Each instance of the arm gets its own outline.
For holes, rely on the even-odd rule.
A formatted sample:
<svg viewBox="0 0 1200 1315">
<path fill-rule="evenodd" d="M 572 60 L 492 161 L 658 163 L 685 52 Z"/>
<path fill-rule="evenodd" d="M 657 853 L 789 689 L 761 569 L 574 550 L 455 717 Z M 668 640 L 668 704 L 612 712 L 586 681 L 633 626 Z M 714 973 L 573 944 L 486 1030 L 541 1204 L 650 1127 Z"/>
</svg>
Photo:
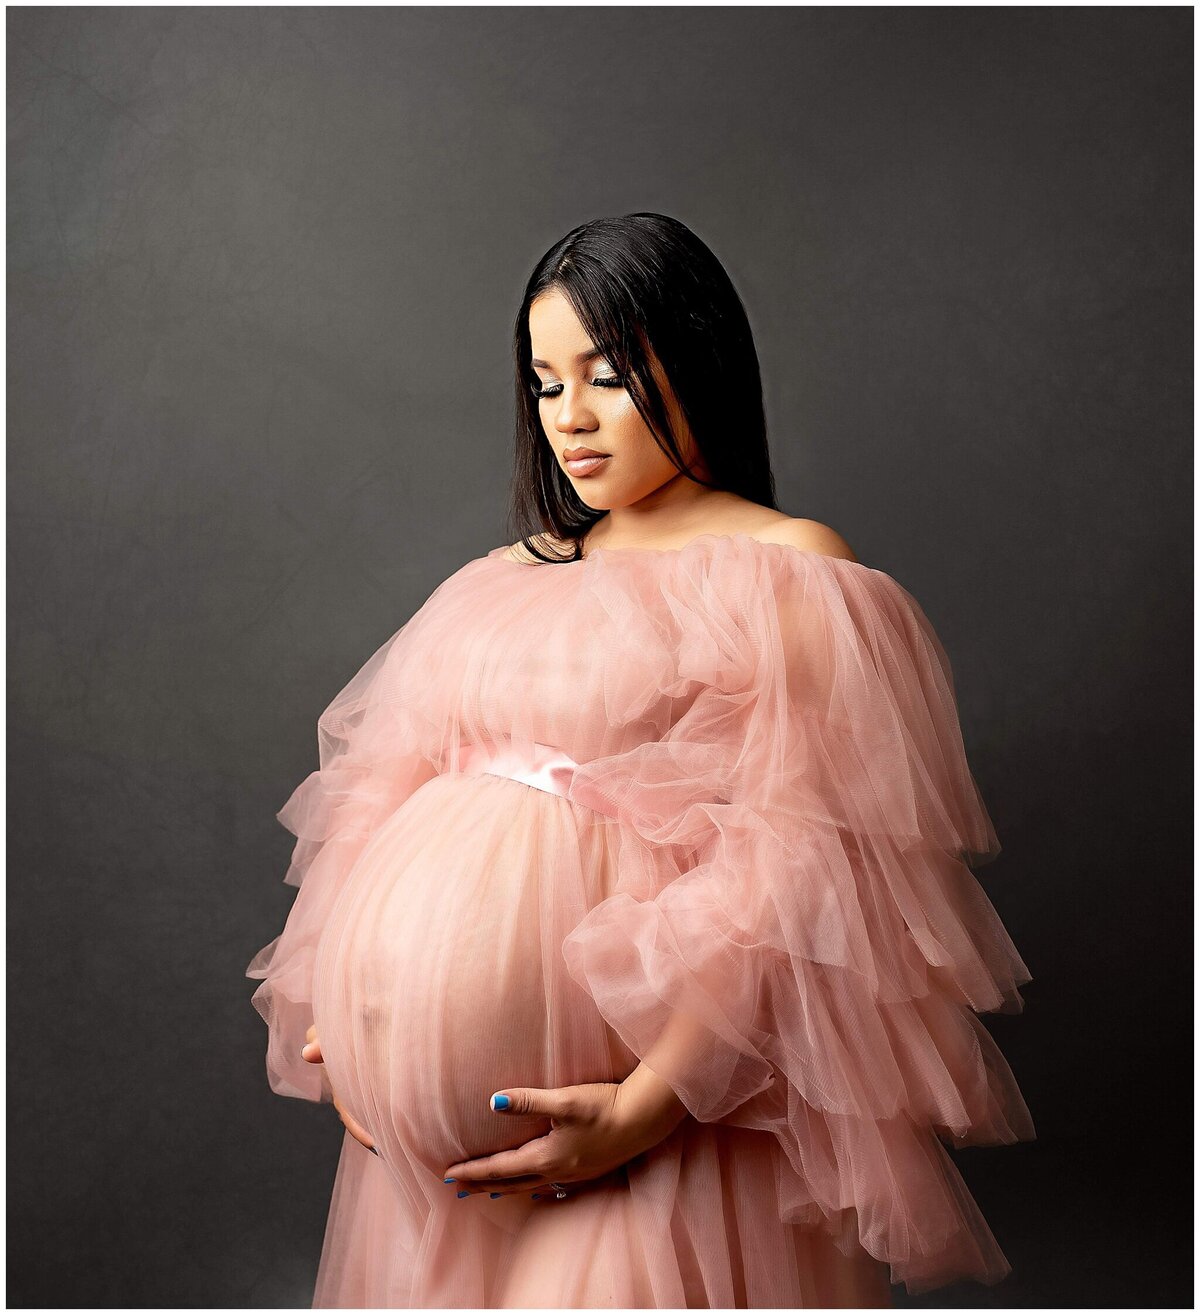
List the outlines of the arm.
<svg viewBox="0 0 1200 1315">
<path fill-rule="evenodd" d="M 702 1038 L 709 1034 L 708 1029 L 683 1012 L 675 1010 L 655 1043 L 635 1069 L 619 1085 L 617 1108 L 619 1117 L 637 1128 L 646 1141 L 647 1149 L 666 1138 L 690 1112 L 665 1076 L 684 1069 L 688 1056 Z"/>
</svg>

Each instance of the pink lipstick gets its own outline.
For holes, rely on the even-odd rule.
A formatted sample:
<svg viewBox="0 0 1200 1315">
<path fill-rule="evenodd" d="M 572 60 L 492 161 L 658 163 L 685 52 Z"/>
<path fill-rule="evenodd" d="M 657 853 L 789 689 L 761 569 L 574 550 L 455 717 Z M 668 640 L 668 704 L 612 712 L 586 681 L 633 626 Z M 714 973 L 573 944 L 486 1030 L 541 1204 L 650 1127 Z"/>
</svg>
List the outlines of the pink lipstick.
<svg viewBox="0 0 1200 1315">
<path fill-rule="evenodd" d="M 566 467 L 571 476 L 584 477 L 591 475 L 601 467 L 605 461 L 610 459 L 611 454 L 600 453 L 593 449 L 583 447 L 565 450 L 563 454 Z"/>
</svg>

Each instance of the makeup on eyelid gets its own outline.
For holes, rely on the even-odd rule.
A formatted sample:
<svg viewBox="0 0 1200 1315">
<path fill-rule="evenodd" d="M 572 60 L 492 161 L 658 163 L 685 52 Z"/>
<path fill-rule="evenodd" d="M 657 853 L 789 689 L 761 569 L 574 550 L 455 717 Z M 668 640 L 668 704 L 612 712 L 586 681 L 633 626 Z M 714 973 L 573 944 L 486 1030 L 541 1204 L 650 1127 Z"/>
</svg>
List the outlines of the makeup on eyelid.
<svg viewBox="0 0 1200 1315">
<path fill-rule="evenodd" d="M 533 390 L 535 397 L 539 399 L 557 397 L 561 391 L 562 384 L 549 384 L 539 388 L 534 386 Z M 623 386 L 623 380 L 618 376 L 599 376 L 591 381 L 594 386 L 610 388 Z"/>
</svg>

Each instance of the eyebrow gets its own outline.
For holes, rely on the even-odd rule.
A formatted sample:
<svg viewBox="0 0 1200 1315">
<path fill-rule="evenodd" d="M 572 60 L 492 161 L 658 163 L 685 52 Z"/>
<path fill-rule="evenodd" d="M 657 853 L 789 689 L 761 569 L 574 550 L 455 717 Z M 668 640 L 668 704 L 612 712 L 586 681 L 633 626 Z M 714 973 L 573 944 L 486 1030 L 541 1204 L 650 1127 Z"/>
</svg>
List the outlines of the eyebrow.
<svg viewBox="0 0 1200 1315">
<path fill-rule="evenodd" d="M 583 352 L 573 358 L 575 361 L 584 362 L 606 354 L 601 349 L 593 349 L 592 350 Z M 531 366 L 543 368 L 551 368 L 548 362 L 534 357 L 531 361 Z"/>
</svg>

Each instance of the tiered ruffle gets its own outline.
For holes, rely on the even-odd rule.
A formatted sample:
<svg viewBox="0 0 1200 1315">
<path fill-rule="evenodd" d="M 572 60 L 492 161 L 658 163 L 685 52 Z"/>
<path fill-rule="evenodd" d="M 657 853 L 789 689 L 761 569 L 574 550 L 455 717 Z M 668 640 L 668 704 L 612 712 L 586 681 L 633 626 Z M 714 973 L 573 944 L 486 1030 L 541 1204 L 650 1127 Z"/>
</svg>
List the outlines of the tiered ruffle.
<svg viewBox="0 0 1200 1315">
<path fill-rule="evenodd" d="M 1029 972 L 968 865 L 993 859 L 1000 847 L 965 758 L 948 659 L 920 605 L 888 575 L 842 559 L 721 539 L 702 574 L 683 570 L 659 576 L 670 612 L 685 619 L 674 677 L 695 692 L 686 711 L 662 738 L 584 767 L 580 785 L 610 801 L 630 827 L 621 891 L 593 909 L 563 943 L 569 969 L 634 1054 L 645 1056 L 675 1015 L 684 1014 L 700 1026 L 686 1055 L 672 1054 L 657 1067 L 696 1118 L 770 1131 L 787 1157 L 776 1184 L 782 1219 L 826 1227 L 848 1249 L 859 1242 L 914 1293 L 964 1276 L 994 1283 L 1010 1268 L 941 1141 L 957 1146 L 1008 1143 L 1035 1137 L 1032 1120 L 1009 1067 L 974 1011 L 1019 1012 Z M 588 584 L 624 617 L 626 561 L 596 563 Z"/>
<path fill-rule="evenodd" d="M 370 838 L 432 775 L 456 769 L 457 745 L 500 737 L 559 746 L 582 764 L 572 785 L 582 825 L 615 825 L 582 806 L 600 800 L 616 818 L 617 884 L 563 938 L 560 952 L 570 976 L 635 1057 L 650 1055 L 697 1121 L 764 1130 L 776 1140 L 775 1207 L 782 1221 L 824 1229 L 847 1254 L 862 1246 L 915 1293 L 964 1277 L 994 1283 L 1010 1268 L 946 1148 L 1033 1139 L 1033 1123 L 1010 1069 L 976 1013 L 1020 1011 L 1028 971 L 971 868 L 996 856 L 1000 847 L 966 760 L 948 658 L 918 602 L 883 571 L 738 535 L 707 535 L 674 552 L 602 550 L 567 566 L 520 564 L 494 553 L 464 566 L 364 665 L 319 720 L 321 764 L 278 814 L 298 838 L 286 881 L 300 888 L 282 935 L 256 955 L 247 974 L 262 979 L 253 1001 L 269 1024 L 268 1079 L 279 1094 L 328 1100 L 324 1070 L 298 1057 L 311 1016 L 312 967 L 323 924 Z M 682 1054 L 654 1048 L 677 1019 L 690 1021 L 692 1042 Z M 560 1018 L 578 1002 L 550 999 Z"/>
</svg>

